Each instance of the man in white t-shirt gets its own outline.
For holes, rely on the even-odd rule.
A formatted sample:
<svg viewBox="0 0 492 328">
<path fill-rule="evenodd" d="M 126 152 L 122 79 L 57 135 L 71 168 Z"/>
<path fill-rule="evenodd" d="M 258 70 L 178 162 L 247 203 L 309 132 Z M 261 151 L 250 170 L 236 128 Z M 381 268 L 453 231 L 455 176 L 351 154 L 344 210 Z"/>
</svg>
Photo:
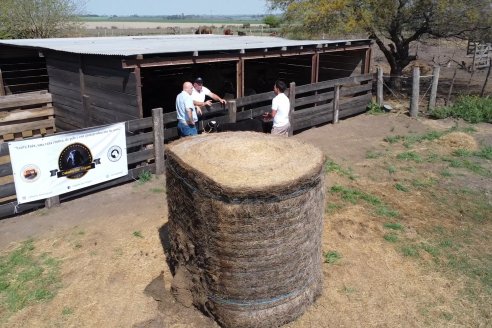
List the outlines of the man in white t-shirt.
<svg viewBox="0 0 492 328">
<path fill-rule="evenodd" d="M 284 93 L 287 87 L 284 81 L 276 80 L 273 91 L 276 95 L 272 101 L 272 110 L 269 116 L 273 117 L 273 127 L 271 131 L 271 135 L 278 135 L 288 137 L 290 128 L 289 116 L 290 106 L 290 101 L 288 97 Z"/>
<path fill-rule="evenodd" d="M 193 85 L 192 96 L 194 105 L 195 105 L 198 115 L 202 115 L 202 111 L 201 108 L 205 106 L 211 106 L 212 102 L 211 100 L 205 101 L 206 97 L 207 96 L 214 100 L 221 102 L 222 104 L 226 104 L 226 100 L 220 97 L 204 86 L 203 85 L 203 78 L 199 77 L 195 79 Z"/>
<path fill-rule="evenodd" d="M 177 127 L 179 136 L 192 136 L 197 134 L 197 128 L 195 124 L 198 120 L 197 117 L 192 97 L 191 97 L 193 86 L 191 82 L 185 82 L 183 85 L 183 89 L 181 93 L 177 95 L 176 100 L 176 110 L 178 123 Z"/>
</svg>

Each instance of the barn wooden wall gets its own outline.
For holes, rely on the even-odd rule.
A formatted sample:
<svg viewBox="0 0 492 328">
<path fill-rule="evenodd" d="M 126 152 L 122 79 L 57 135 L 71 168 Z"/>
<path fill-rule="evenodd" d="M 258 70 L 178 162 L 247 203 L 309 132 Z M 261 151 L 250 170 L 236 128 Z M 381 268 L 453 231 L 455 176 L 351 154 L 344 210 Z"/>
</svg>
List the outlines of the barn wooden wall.
<svg viewBox="0 0 492 328">
<path fill-rule="evenodd" d="M 48 73 L 50 77 L 49 84 L 49 89 L 52 95 L 55 111 L 57 128 L 61 130 L 70 130 L 136 119 L 141 117 L 137 93 L 137 80 L 134 72 L 121 69 L 121 58 L 114 56 L 105 56 L 83 55 L 55 52 L 49 52 L 45 54 Z"/>
<path fill-rule="evenodd" d="M 40 57 L 38 50 L 34 49 L 27 49 L 15 47 L 2 46 L 0 53 L 0 96 L 5 95 L 44 90 L 48 90 L 48 77 L 46 67 L 45 58 Z"/>
</svg>

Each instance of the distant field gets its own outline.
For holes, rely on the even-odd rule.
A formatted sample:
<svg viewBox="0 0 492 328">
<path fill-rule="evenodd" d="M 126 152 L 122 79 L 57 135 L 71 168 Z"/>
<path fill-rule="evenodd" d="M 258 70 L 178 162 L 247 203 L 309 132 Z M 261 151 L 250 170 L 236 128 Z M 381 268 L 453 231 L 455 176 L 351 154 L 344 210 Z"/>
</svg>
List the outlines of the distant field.
<svg viewBox="0 0 492 328">
<path fill-rule="evenodd" d="M 244 23 L 236 21 L 220 22 L 222 23 L 212 22 L 207 22 L 203 21 L 199 22 L 175 22 L 171 21 L 163 22 L 154 22 L 132 21 L 87 21 L 83 22 L 83 26 L 87 29 L 103 29 L 107 28 L 108 29 L 147 29 L 145 28 L 153 29 L 173 27 L 188 28 L 202 26 L 214 26 L 218 27 L 231 26 L 243 26 Z M 254 23 L 255 24 L 250 23 L 250 27 L 260 27 L 265 25 L 258 22 Z"/>
</svg>

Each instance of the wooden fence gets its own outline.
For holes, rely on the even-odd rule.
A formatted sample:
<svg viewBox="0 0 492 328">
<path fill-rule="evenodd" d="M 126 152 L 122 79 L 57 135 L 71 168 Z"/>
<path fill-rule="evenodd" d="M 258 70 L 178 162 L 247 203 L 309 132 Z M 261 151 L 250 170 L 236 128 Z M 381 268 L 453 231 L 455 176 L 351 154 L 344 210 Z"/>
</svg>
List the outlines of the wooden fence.
<svg viewBox="0 0 492 328">
<path fill-rule="evenodd" d="M 4 217 L 46 206 L 48 207 L 59 202 L 88 194 L 133 180 L 136 180 L 143 171 L 148 171 L 153 173 L 162 174 L 164 171 L 163 160 L 156 164 L 155 158 L 164 158 L 163 151 L 164 140 L 162 126 L 162 109 L 155 109 L 152 117 L 125 122 L 127 152 L 127 159 L 129 168 L 128 175 L 123 177 L 61 195 L 58 197 L 21 204 L 18 204 L 16 200 L 16 193 L 12 173 L 13 175 L 9 154 L 8 143 L 0 143 L 0 217 Z"/>
<path fill-rule="evenodd" d="M 328 122 L 336 122 L 342 118 L 364 112 L 372 98 L 373 74 L 361 75 L 298 86 L 290 82 L 290 88 L 286 92 L 289 96 L 291 104 L 291 123 L 293 131 L 297 131 Z M 271 110 L 271 102 L 274 96 L 273 91 L 244 97 L 229 102 L 227 108 L 219 103 L 214 104 L 204 112 L 204 119 L 201 123 L 201 130 L 209 121 L 213 120 L 219 123 L 231 123 L 260 117 L 263 113 Z M 177 129 L 176 112 L 164 113 L 165 140 L 171 140 L 178 137 Z"/>
<path fill-rule="evenodd" d="M 62 201 L 88 194 L 136 179 L 144 170 L 161 175 L 164 171 L 164 142 L 177 138 L 176 113 L 172 112 L 164 114 L 161 108 L 153 109 L 153 116 L 126 122 L 126 138 L 129 172 L 127 176 L 75 191 L 50 199 L 21 204 L 17 204 L 8 147 L 8 143 L 0 143 L 0 217 L 9 216 L 26 211 L 45 206 L 49 207 Z M 341 118 L 364 112 L 372 97 L 372 74 L 362 75 L 299 86 L 292 82 L 288 91 L 291 102 L 291 123 L 293 131 L 297 131 L 328 122 L 336 122 Z M 271 101 L 274 96 L 274 92 L 269 92 L 236 99 L 229 102 L 227 108 L 217 103 L 206 110 L 205 118 L 202 122 L 202 127 L 212 120 L 222 123 L 231 123 L 259 117 L 271 109 Z"/>
</svg>

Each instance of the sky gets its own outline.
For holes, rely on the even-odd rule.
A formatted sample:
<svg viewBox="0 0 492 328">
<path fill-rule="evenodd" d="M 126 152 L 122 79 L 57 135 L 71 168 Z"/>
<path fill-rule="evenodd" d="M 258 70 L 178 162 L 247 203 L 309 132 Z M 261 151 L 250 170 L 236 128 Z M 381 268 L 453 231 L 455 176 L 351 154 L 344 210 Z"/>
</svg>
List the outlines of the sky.
<svg viewBox="0 0 492 328">
<path fill-rule="evenodd" d="M 174 15 L 178 14 L 193 15 L 226 15 L 263 14 L 268 13 L 266 0 L 190 0 L 186 1 L 178 0 L 86 0 L 85 10 L 87 14 L 128 16 L 126 15 Z"/>
</svg>

